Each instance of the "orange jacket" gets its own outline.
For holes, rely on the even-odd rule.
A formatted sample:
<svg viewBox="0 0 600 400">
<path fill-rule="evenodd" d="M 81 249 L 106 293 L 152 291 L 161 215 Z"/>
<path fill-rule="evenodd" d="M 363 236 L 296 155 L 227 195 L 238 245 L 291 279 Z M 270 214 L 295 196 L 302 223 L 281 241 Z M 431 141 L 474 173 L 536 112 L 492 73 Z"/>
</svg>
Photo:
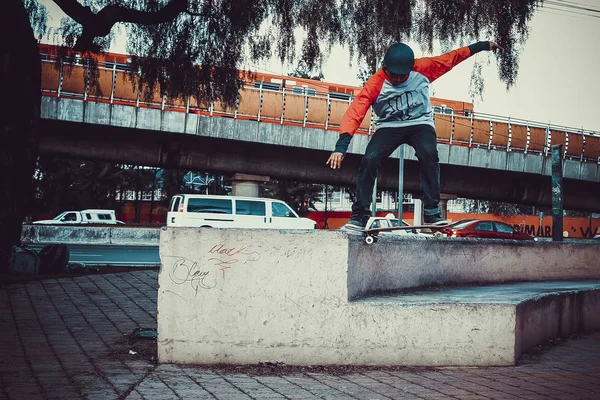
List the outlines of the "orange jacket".
<svg viewBox="0 0 600 400">
<path fill-rule="evenodd" d="M 416 59 L 413 69 L 406 81 L 396 86 L 392 85 L 383 69 L 379 69 L 366 83 L 346 112 L 340 124 L 340 134 L 346 133 L 353 135 L 362 122 L 371 105 L 377 117 L 375 124 L 377 128 L 383 127 L 402 127 L 421 124 L 428 124 L 434 127 L 433 114 L 429 93 L 429 84 L 450 70 L 456 65 L 471 56 L 471 49 L 467 46 L 436 57 L 426 57 Z"/>
</svg>

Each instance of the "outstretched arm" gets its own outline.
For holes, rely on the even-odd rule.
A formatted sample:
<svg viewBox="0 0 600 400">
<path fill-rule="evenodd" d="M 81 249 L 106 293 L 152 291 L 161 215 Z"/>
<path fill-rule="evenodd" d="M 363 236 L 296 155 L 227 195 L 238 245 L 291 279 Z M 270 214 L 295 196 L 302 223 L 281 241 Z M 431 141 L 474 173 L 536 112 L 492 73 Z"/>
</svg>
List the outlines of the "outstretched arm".
<svg viewBox="0 0 600 400">
<path fill-rule="evenodd" d="M 340 135 L 336 144 L 335 148 L 326 163 L 329 164 L 332 169 L 336 169 L 340 168 L 348 147 L 353 135 L 360 125 L 369 109 L 378 96 L 385 78 L 385 73 L 380 69 L 368 80 L 363 88 L 354 100 L 344 115 L 340 124 Z"/>
<path fill-rule="evenodd" d="M 332 169 L 339 169 L 344 158 L 348 147 L 352 137 L 349 133 L 342 133 L 339 137 L 334 150 L 333 151 L 326 163 L 330 165 Z"/>
<path fill-rule="evenodd" d="M 419 58 L 415 60 L 415 65 L 413 70 L 422 74 L 428 78 L 431 83 L 450 70 L 455 66 L 468 58 L 472 55 L 482 51 L 491 51 L 502 50 L 504 49 L 492 41 L 482 41 L 460 48 L 439 56 Z"/>
</svg>

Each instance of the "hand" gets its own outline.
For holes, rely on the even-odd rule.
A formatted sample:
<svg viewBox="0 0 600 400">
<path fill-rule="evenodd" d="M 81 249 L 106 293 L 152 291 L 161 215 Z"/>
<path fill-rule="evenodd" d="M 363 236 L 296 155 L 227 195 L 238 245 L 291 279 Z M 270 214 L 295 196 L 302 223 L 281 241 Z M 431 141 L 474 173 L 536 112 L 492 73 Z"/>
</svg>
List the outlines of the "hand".
<svg viewBox="0 0 600 400">
<path fill-rule="evenodd" d="M 497 50 L 504 51 L 504 48 L 500 46 L 494 42 L 490 41 L 490 51 L 494 51 L 495 52 Z"/>
<path fill-rule="evenodd" d="M 326 164 L 330 164 L 331 168 L 333 169 L 337 169 L 341 168 L 341 164 L 344 158 L 343 154 L 339 152 L 333 152 L 327 161 Z"/>
</svg>

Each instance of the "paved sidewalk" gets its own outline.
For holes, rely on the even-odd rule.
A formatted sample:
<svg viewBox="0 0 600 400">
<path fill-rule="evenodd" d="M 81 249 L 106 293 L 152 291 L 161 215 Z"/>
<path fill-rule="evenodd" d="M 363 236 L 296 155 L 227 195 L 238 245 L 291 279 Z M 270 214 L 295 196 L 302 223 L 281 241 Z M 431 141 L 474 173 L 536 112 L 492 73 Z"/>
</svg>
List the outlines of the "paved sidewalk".
<svg viewBox="0 0 600 400">
<path fill-rule="evenodd" d="M 343 367 L 297 368 L 275 365 L 247 367 L 195 367 L 156 363 L 156 346 L 154 341 L 132 338 L 130 334 L 137 328 L 156 328 L 157 270 L 49 279 L 0 287 L 0 399 L 305 399 L 563 399 L 600 399 L 600 332 L 583 335 L 534 349 L 522 357 L 518 366 L 497 368 L 374 368 Z"/>
</svg>

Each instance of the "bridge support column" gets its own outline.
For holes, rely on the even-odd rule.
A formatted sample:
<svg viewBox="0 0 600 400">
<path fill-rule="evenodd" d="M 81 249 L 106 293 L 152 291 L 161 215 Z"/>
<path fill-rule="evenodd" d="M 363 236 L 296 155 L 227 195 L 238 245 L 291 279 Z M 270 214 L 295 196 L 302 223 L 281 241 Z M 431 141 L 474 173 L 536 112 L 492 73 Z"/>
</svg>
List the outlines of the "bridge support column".
<svg viewBox="0 0 600 400">
<path fill-rule="evenodd" d="M 452 200 L 457 198 L 457 196 L 455 195 L 444 194 L 442 193 L 440 197 L 439 207 L 440 207 L 441 212 L 441 216 L 446 219 L 447 217 L 447 208 L 448 200 Z"/>
<path fill-rule="evenodd" d="M 267 182 L 271 179 L 267 176 L 252 175 L 248 174 L 235 173 L 231 178 L 232 184 L 232 195 L 236 196 L 257 197 L 259 196 L 259 184 L 262 183 Z"/>
</svg>

